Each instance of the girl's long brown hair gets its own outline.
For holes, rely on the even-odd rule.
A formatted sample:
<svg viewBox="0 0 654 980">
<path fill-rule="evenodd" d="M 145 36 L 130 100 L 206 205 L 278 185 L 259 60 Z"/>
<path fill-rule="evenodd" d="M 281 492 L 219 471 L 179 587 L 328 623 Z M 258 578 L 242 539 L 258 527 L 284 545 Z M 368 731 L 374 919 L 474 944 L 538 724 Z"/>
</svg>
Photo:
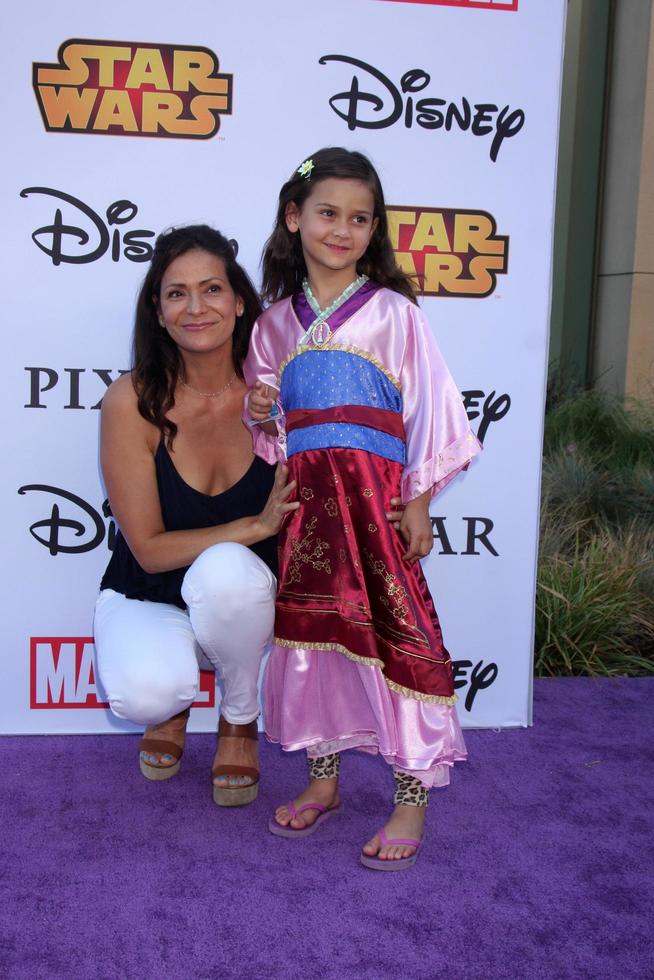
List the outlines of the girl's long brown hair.
<svg viewBox="0 0 654 980">
<path fill-rule="evenodd" d="M 293 294 L 301 288 L 301 283 L 307 272 L 304 260 L 299 232 L 291 233 L 286 226 L 286 208 L 293 202 L 299 210 L 319 182 L 328 178 L 356 179 L 365 183 L 371 190 L 374 200 L 374 216 L 378 221 L 365 254 L 359 261 L 357 271 L 359 275 L 364 274 L 381 285 L 400 293 L 415 303 L 415 287 L 410 277 L 398 267 L 388 233 L 388 223 L 383 192 L 378 174 L 369 159 L 361 153 L 340 147 L 327 147 L 314 152 L 308 159 L 313 162 L 313 168 L 308 179 L 295 171 L 281 189 L 274 229 L 264 248 L 262 261 L 263 271 L 262 294 L 264 301 L 271 303 Z"/>
<path fill-rule="evenodd" d="M 159 308 L 161 285 L 165 272 L 173 260 L 192 250 L 201 250 L 222 258 L 228 280 L 234 292 L 243 301 L 244 313 L 237 318 L 232 341 L 232 354 L 234 369 L 239 377 L 243 377 L 242 364 L 247 353 L 250 336 L 254 322 L 261 311 L 259 298 L 247 274 L 236 261 L 234 244 L 219 232 L 207 225 L 190 225 L 163 233 L 157 238 L 150 267 L 141 287 L 137 300 L 132 347 L 132 381 L 138 397 L 138 409 L 143 418 L 158 427 L 167 444 L 171 449 L 178 427 L 166 416 L 175 404 L 174 392 L 184 365 L 178 347 L 159 323 Z"/>
</svg>

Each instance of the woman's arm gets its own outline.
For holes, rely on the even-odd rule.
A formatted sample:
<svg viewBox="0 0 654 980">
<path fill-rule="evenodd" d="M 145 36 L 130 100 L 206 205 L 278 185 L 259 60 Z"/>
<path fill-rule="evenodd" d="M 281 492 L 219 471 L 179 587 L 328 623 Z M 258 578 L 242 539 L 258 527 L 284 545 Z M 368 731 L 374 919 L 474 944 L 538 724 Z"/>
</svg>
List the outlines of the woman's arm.
<svg viewBox="0 0 654 980">
<path fill-rule="evenodd" d="M 181 531 L 165 531 L 159 499 L 154 458 L 160 439 L 159 431 L 139 415 L 136 396 L 130 376 L 126 375 L 111 386 L 103 398 L 101 430 L 101 466 L 112 511 L 132 553 L 143 569 L 150 574 L 189 566 L 202 551 L 214 544 L 222 542 L 235 542 L 249 546 L 277 533 L 284 514 L 297 508 L 300 504 L 287 502 L 296 484 L 287 482 L 286 466 L 278 466 L 272 491 L 261 514 L 206 528 Z"/>
</svg>

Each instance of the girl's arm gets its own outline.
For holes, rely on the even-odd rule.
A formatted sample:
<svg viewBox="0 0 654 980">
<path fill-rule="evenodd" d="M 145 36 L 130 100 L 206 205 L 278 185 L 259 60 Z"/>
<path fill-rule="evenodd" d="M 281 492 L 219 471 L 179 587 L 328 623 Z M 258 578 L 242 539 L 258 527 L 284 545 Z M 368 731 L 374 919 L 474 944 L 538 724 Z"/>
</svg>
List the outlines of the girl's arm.
<svg viewBox="0 0 654 980">
<path fill-rule="evenodd" d="M 258 424 L 265 433 L 275 437 L 278 433 L 276 422 L 269 417 L 279 395 L 277 389 L 264 384 L 260 381 L 256 381 L 253 389 L 248 392 L 247 399 L 247 409 L 251 420 Z"/>
<path fill-rule="evenodd" d="M 243 420 L 251 431 L 254 453 L 270 463 L 286 461 L 286 439 L 284 418 L 282 413 L 273 421 L 263 421 L 267 416 L 274 401 L 278 402 L 277 369 L 281 359 L 279 353 L 275 356 L 260 317 L 255 324 L 251 335 L 247 357 L 243 366 L 244 376 L 249 389 L 244 405 Z M 269 409 L 263 413 L 264 406 L 264 401 Z"/>
<path fill-rule="evenodd" d="M 473 457 L 481 451 L 481 445 L 471 430 L 459 391 L 444 361 L 429 325 L 422 311 L 413 304 L 406 304 L 406 345 L 400 375 L 403 400 L 403 416 L 406 435 L 407 457 L 402 483 L 402 498 L 406 503 L 428 492 L 430 497 L 436 494 L 462 470 L 466 468 Z"/>
<path fill-rule="evenodd" d="M 407 545 L 407 549 L 402 558 L 412 563 L 429 555 L 433 546 L 433 532 L 429 514 L 429 507 L 432 494 L 430 489 L 424 493 L 408 502 L 405 507 L 404 512 L 399 523 L 399 529 Z"/>
<path fill-rule="evenodd" d="M 295 483 L 287 484 L 287 467 L 278 467 L 272 492 L 261 514 L 206 528 L 180 531 L 165 531 L 161 512 L 154 459 L 160 439 L 159 431 L 139 414 L 131 378 L 127 375 L 115 382 L 106 393 L 102 405 L 101 438 L 101 466 L 112 511 L 134 557 L 147 573 L 165 572 L 190 565 L 202 551 L 214 544 L 229 541 L 249 546 L 277 533 L 284 514 L 297 508 L 298 504 L 287 502 Z"/>
</svg>

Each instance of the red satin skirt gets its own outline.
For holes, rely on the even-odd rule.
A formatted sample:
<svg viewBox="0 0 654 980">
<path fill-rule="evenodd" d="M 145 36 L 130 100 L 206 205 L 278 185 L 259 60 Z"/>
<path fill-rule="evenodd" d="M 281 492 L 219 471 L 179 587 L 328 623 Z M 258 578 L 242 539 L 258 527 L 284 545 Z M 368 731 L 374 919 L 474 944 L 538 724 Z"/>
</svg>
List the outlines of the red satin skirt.
<svg viewBox="0 0 654 980">
<path fill-rule="evenodd" d="M 279 589 L 276 608 L 275 642 L 279 647 L 336 651 L 354 662 L 381 670 L 388 687 L 394 692 L 426 702 L 449 705 L 455 702 L 451 659 L 444 646 L 440 624 L 419 562 L 410 564 L 402 558 L 407 545 L 385 516 L 392 497 L 400 497 L 401 464 L 360 450 L 337 448 L 303 451 L 289 459 L 290 479 L 297 481 L 296 494 L 302 505 L 286 519 L 279 536 Z"/>
</svg>

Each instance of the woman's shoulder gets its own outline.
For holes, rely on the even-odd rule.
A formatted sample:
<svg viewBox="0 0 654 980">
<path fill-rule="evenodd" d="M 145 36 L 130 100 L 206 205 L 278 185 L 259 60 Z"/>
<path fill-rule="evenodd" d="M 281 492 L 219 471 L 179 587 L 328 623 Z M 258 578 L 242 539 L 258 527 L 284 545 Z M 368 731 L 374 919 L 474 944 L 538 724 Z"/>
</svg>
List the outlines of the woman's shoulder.
<svg viewBox="0 0 654 980">
<path fill-rule="evenodd" d="M 136 438 L 145 440 L 150 448 L 154 451 L 160 440 L 160 434 L 158 428 L 143 417 L 139 411 L 138 400 L 138 393 L 134 385 L 132 372 L 128 372 L 112 383 L 107 390 L 102 401 L 102 418 L 103 428 L 110 426 L 113 431 L 119 431 L 124 434 L 133 433 Z"/>
<path fill-rule="evenodd" d="M 138 397 L 137 392 L 134 386 L 132 371 L 121 376 L 110 385 L 104 395 L 102 402 L 102 411 L 105 416 L 107 412 L 116 413 L 120 413 L 125 411 L 134 410 L 138 411 Z"/>
</svg>

